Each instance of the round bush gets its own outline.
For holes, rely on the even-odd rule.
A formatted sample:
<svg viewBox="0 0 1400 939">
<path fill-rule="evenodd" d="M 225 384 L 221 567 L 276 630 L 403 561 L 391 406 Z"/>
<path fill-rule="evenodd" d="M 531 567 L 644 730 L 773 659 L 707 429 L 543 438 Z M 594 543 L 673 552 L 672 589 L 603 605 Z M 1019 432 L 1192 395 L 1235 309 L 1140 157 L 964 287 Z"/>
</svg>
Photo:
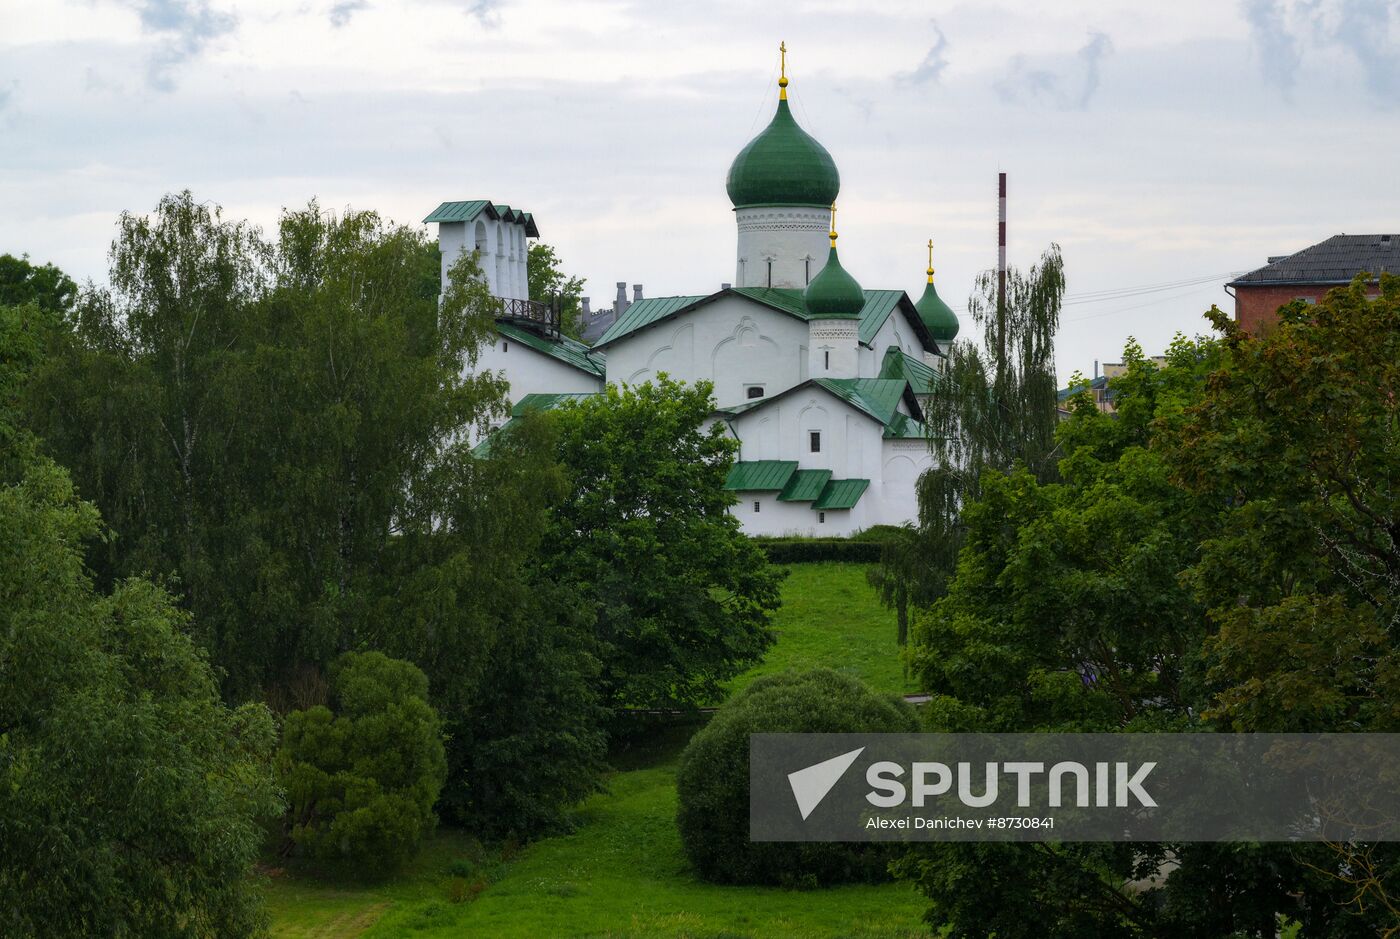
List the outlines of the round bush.
<svg viewBox="0 0 1400 939">
<path fill-rule="evenodd" d="M 685 852 L 703 879 L 723 883 L 810 886 L 885 879 L 890 849 L 878 844 L 754 843 L 748 840 L 749 794 L 749 734 L 773 732 L 889 733 L 918 731 L 914 710 L 900 699 L 878 695 L 858 681 L 825 668 L 801 673 L 793 672 L 761 678 L 723 706 L 708 725 L 694 736 L 682 756 L 678 776 L 678 825 Z"/>
</svg>

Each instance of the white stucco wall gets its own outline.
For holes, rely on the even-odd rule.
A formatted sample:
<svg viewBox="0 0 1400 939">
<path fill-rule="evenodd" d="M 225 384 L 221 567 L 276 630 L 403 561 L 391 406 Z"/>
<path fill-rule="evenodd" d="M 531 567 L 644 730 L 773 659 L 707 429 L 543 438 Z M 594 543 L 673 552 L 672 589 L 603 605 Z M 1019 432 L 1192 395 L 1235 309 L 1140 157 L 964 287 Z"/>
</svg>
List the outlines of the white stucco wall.
<svg viewBox="0 0 1400 939">
<path fill-rule="evenodd" d="M 665 372 L 672 378 L 692 383 L 698 380 L 713 381 L 717 405 L 725 408 L 748 402 L 747 388 L 752 385 L 762 386 L 768 398 L 806 379 L 808 328 L 807 323 L 740 296 L 727 296 L 678 317 L 641 329 L 606 347 L 608 382 L 638 384 L 653 379 L 658 372 Z"/>
<path fill-rule="evenodd" d="M 509 399 L 513 404 L 529 393 L 569 393 L 602 391 L 603 383 L 600 378 L 573 367 L 520 342 L 496 334 L 494 341 L 482 347 L 474 371 L 488 370 L 502 372 L 510 384 Z"/>
<path fill-rule="evenodd" d="M 809 320 L 808 353 L 808 377 L 842 379 L 860 377 L 858 349 L 858 321 L 851 319 Z"/>
<path fill-rule="evenodd" d="M 581 393 L 602 391 L 602 379 L 565 364 L 526 345 L 498 334 L 490 344 L 482 346 L 476 365 L 465 371 L 478 373 L 489 371 L 501 374 L 509 383 L 508 401 L 512 404 L 519 402 L 525 395 L 535 393 Z M 470 443 L 475 444 L 482 437 L 481 428 L 472 428 L 469 434 Z M 505 421 L 502 417 L 495 422 L 497 426 Z"/>
<path fill-rule="evenodd" d="M 932 455 L 926 440 L 883 440 L 881 448 L 881 475 L 878 491 L 872 481 L 872 490 L 877 504 L 872 503 L 871 510 L 879 520 L 875 523 L 896 525 L 917 521 L 918 514 L 917 497 L 917 480 L 932 464 Z"/>
<path fill-rule="evenodd" d="M 803 289 L 817 274 L 828 257 L 830 213 L 828 209 L 808 207 L 761 206 L 735 209 L 738 239 L 735 285 L 743 287 L 775 287 Z"/>
<path fill-rule="evenodd" d="M 860 411 L 817 387 L 791 394 L 764 407 L 732 418 L 728 425 L 740 442 L 739 460 L 796 459 L 800 469 L 829 469 L 835 479 L 868 478 L 871 483 L 853 510 L 826 510 L 824 522 L 810 504 L 778 502 L 776 493 L 739 493 L 740 502 L 730 510 L 748 533 L 771 535 L 843 536 L 877 524 L 901 524 L 917 520 L 916 480 L 931 464 L 931 456 L 925 440 L 884 440 L 882 426 Z M 821 452 L 811 453 L 809 433 L 814 430 L 821 432 Z M 759 512 L 754 512 L 753 502 L 760 502 Z"/>
<path fill-rule="evenodd" d="M 797 460 L 801 469 L 829 469 L 836 478 L 873 478 L 880 465 L 881 426 L 863 413 L 820 388 L 812 387 L 795 392 L 752 412 L 738 415 L 731 422 L 740 441 L 739 460 Z M 821 433 L 821 451 L 810 451 L 810 433 L 814 431 Z"/>
<path fill-rule="evenodd" d="M 448 271 L 463 250 L 481 250 L 479 262 L 492 295 L 505 298 L 528 299 L 527 257 L 528 247 L 524 224 L 491 220 L 480 214 L 473 222 L 439 223 L 439 248 L 441 253 L 442 277 L 445 284 Z"/>
</svg>

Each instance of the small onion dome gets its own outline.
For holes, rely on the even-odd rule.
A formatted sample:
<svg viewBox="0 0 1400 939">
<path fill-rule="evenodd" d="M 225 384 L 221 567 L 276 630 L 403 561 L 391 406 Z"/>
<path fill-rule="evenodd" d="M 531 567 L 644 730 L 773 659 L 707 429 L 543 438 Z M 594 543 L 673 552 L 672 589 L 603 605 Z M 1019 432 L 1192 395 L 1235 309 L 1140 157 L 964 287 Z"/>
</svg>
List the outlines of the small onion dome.
<svg viewBox="0 0 1400 939">
<path fill-rule="evenodd" d="M 858 282 L 841 266 L 835 245 L 830 248 L 827 262 L 806 288 L 803 302 L 812 318 L 858 318 L 865 304 L 864 292 Z"/>
<path fill-rule="evenodd" d="M 925 291 L 915 305 L 921 320 L 936 342 L 941 344 L 953 341 L 959 330 L 959 321 L 953 311 L 938 295 L 930 275 Z"/>
<path fill-rule="evenodd" d="M 728 194 L 735 208 L 759 205 L 807 206 L 826 207 L 836 200 L 840 186 L 839 174 L 832 158 L 826 149 L 798 125 L 792 115 L 786 98 L 781 98 L 771 123 L 739 153 L 730 167 L 726 183 Z"/>
</svg>

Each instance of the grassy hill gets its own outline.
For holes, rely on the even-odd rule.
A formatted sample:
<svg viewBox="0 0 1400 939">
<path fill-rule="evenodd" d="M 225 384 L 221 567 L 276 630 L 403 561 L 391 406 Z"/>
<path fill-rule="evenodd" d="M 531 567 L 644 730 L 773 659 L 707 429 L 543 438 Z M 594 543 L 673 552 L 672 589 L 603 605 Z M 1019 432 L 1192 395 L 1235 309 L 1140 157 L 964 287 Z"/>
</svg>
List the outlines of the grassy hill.
<svg viewBox="0 0 1400 939">
<path fill-rule="evenodd" d="M 605 791 L 580 806 L 575 833 L 534 843 L 519 851 L 487 852 L 461 831 L 440 831 L 407 871 L 388 883 L 351 887 L 302 869 L 275 872 L 268 892 L 274 936 L 325 939 L 401 936 L 446 937 L 688 937 L 692 939 L 738 939 L 744 937 L 854 937 L 858 939 L 897 939 L 928 934 L 918 921 L 925 904 L 907 885 L 857 886 L 815 891 L 713 886 L 695 879 L 684 858 L 675 826 L 675 764 L 688 732 L 682 728 L 646 748 L 623 756 Z M 846 671 L 889 694 L 907 690 L 896 648 L 894 616 L 879 606 L 859 564 L 794 565 L 784 585 L 784 606 L 774 622 L 779 638 L 764 663 L 732 682 L 735 691 L 763 673 L 824 665 Z"/>
</svg>

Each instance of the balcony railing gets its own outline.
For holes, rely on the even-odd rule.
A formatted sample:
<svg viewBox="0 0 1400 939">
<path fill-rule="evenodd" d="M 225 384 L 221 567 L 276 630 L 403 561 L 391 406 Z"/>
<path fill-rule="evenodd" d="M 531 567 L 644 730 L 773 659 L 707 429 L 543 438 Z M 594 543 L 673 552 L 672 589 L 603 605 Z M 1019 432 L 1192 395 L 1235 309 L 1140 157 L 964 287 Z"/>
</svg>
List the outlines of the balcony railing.
<svg viewBox="0 0 1400 939">
<path fill-rule="evenodd" d="M 561 313 L 558 302 L 547 303 L 538 301 L 509 298 L 498 298 L 502 308 L 497 318 L 509 320 L 518 324 L 527 326 L 552 337 L 558 337 L 560 333 Z"/>
</svg>

